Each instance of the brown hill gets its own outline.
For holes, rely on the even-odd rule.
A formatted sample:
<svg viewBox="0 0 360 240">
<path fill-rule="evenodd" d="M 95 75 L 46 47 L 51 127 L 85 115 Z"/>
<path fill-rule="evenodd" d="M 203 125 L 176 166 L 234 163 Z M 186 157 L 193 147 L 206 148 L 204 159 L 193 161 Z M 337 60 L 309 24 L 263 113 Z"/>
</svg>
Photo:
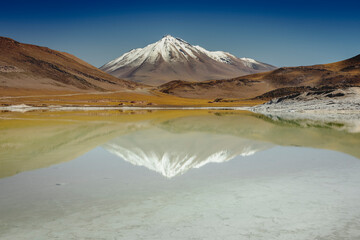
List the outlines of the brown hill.
<svg viewBox="0 0 360 240">
<path fill-rule="evenodd" d="M 309 87 L 316 88 L 331 87 L 356 86 L 360 86 L 360 54 L 354 57 L 343 61 L 327 64 L 309 66 L 293 67 L 284 67 L 268 72 L 249 75 L 226 80 L 220 80 L 197 82 L 173 81 L 158 87 L 161 92 L 174 95 L 181 97 L 198 98 L 252 98 L 277 89 L 288 89 L 285 91 L 278 90 L 278 93 L 287 92 L 289 88 L 298 87 Z"/>
<path fill-rule="evenodd" d="M 20 43 L 9 38 L 0 37 L 0 88 L 45 90 L 68 91 L 90 90 L 94 91 L 119 90 L 133 89 L 142 85 L 132 82 L 119 79 L 108 74 L 85 62 L 70 54 L 53 50 L 48 48 L 27 44 Z"/>
</svg>

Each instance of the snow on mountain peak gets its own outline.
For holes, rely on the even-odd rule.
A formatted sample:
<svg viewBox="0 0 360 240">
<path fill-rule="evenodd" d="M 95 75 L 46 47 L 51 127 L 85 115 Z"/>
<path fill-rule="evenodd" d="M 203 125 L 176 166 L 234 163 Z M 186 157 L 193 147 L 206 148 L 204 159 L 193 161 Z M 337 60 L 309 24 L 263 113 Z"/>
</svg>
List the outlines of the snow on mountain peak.
<svg viewBox="0 0 360 240">
<path fill-rule="evenodd" d="M 174 41 L 176 41 L 176 38 L 170 35 L 167 35 L 163 36 L 163 38 L 159 41 L 163 40 Z"/>
<path fill-rule="evenodd" d="M 227 52 L 219 51 L 209 51 L 199 46 L 194 46 L 182 39 L 174 37 L 170 35 L 164 35 L 161 39 L 154 43 L 148 45 L 143 48 L 134 49 L 116 59 L 111 61 L 100 68 L 100 69 L 117 77 L 123 78 L 145 83 L 154 81 L 162 83 L 176 79 L 201 81 L 199 80 L 221 79 L 240 76 L 248 74 L 266 71 L 276 69 L 273 66 L 259 62 L 249 58 L 239 58 Z"/>
<path fill-rule="evenodd" d="M 101 68 L 108 68 L 110 71 L 128 65 L 134 66 L 139 65 L 144 62 L 148 62 L 153 63 L 161 59 L 167 62 L 182 62 L 186 61 L 190 59 L 199 59 L 199 54 L 204 54 L 214 60 L 220 62 L 230 64 L 232 63 L 231 58 L 236 58 L 235 56 L 225 52 L 219 51 L 209 51 L 199 46 L 193 46 L 184 40 L 179 38 L 174 37 L 170 35 L 165 35 L 162 39 L 152 44 L 150 44 L 143 48 L 134 49 L 129 52 L 124 54 L 118 58 L 110 62 Z"/>
<path fill-rule="evenodd" d="M 184 40 L 180 38 L 174 37 L 170 35 L 165 35 L 160 41 L 164 40 L 165 41 L 174 42 L 178 41 L 183 42 L 188 44 L 190 43 L 188 43 Z"/>
<path fill-rule="evenodd" d="M 229 64 L 233 63 L 232 62 L 231 58 L 236 58 L 235 56 L 229 53 L 221 51 L 209 51 L 197 45 L 193 47 L 198 50 L 198 51 L 203 53 L 210 57 L 211 58 L 216 61 L 225 63 Z"/>
</svg>

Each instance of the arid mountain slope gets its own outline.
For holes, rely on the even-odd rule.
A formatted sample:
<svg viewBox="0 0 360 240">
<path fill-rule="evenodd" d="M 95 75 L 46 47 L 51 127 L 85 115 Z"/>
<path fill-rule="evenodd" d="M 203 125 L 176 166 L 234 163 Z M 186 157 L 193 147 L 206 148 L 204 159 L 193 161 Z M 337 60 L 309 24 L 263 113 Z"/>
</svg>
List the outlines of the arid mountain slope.
<svg viewBox="0 0 360 240">
<path fill-rule="evenodd" d="M 249 75 L 226 80 L 219 80 L 199 82 L 195 82 L 173 81 L 158 87 L 161 92 L 183 97 L 198 98 L 252 98 L 276 89 L 307 86 L 312 87 L 318 87 L 333 86 L 337 87 L 346 86 L 360 86 L 360 55 L 343 61 L 333 63 L 310 66 L 292 67 L 284 67 L 268 72 Z"/>
<path fill-rule="evenodd" d="M 96 90 L 100 91 L 111 90 L 133 89 L 141 85 L 136 83 L 116 78 L 79 59 L 72 55 L 67 53 L 57 51 L 44 47 L 20 43 L 9 38 L 0 37 L 0 88 L 7 88 L 25 89 L 48 90 L 74 91 L 85 90 Z"/>
<path fill-rule="evenodd" d="M 209 51 L 199 46 L 194 46 L 181 39 L 167 35 L 160 40 L 143 48 L 134 49 L 118 58 L 106 64 L 100 68 L 106 72 L 121 78 L 151 85 L 159 85 L 173 80 L 198 81 L 229 78 L 272 70 L 276 67 L 248 58 L 238 58 L 229 53 L 220 51 Z"/>
</svg>

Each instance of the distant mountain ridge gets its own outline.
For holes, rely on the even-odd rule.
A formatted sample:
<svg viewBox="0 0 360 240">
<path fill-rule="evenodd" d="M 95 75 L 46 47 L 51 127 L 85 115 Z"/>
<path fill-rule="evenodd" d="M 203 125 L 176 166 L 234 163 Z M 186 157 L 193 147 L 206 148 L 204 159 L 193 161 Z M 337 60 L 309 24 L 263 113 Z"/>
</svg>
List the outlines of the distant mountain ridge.
<svg viewBox="0 0 360 240">
<path fill-rule="evenodd" d="M 158 87 L 161 92 L 181 97 L 194 98 L 253 98 L 264 94 L 268 92 L 273 91 L 272 97 L 278 97 L 293 92 L 304 91 L 304 87 L 321 88 L 327 87 L 334 88 L 340 88 L 348 86 L 360 86 L 360 54 L 355 57 L 334 63 L 314 65 L 312 66 L 286 67 L 279 68 L 275 70 L 267 72 L 238 77 L 231 79 L 196 82 L 174 81 L 162 85 Z"/>
<path fill-rule="evenodd" d="M 181 39 L 167 35 L 160 40 L 143 48 L 137 48 L 102 66 L 100 69 L 114 76 L 125 79 L 152 85 L 159 85 L 174 80 L 197 81 L 216 79 L 223 79 L 267 71 L 274 70 L 276 67 L 248 58 L 238 58 L 229 53 L 221 51 L 209 51 L 199 46 L 194 46 Z"/>
</svg>

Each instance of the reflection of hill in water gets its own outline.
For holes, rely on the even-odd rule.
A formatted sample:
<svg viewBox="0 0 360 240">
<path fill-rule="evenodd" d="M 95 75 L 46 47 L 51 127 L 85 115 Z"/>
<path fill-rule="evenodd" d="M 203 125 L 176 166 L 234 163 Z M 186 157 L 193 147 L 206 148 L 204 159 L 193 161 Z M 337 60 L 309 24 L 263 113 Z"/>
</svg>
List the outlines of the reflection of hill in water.
<svg viewBox="0 0 360 240">
<path fill-rule="evenodd" d="M 75 159 L 96 147 L 112 139 L 129 131 L 133 131 L 139 127 L 145 127 L 140 123 L 114 123 L 86 121 L 73 121 L 69 122 L 65 121 L 29 120 L 7 120 L 2 122 L 3 124 L 0 129 L 0 177 L 10 176 L 20 172 L 41 168 Z"/>
<path fill-rule="evenodd" d="M 155 127 L 147 130 L 139 131 L 124 135 L 113 140 L 104 145 L 105 149 L 127 161 L 135 165 L 147 167 L 149 169 L 157 172 L 169 178 L 182 174 L 192 168 L 198 168 L 208 163 L 215 162 L 219 163 L 228 161 L 237 156 L 246 156 L 251 155 L 260 150 L 263 150 L 272 146 L 272 144 L 259 142 L 240 138 L 234 136 L 209 133 L 194 132 L 176 133 L 167 131 Z"/>
<path fill-rule="evenodd" d="M 10 176 L 20 172 L 44 167 L 71 160 L 101 145 L 130 162 L 150 168 L 170 177 L 182 173 L 187 169 L 199 167 L 209 162 L 221 162 L 229 160 L 238 155 L 244 155 L 267 148 L 273 145 L 313 147 L 343 152 L 360 158 L 360 152 L 358 148 L 360 141 L 360 134 L 346 132 L 347 126 L 340 123 L 312 122 L 308 124 L 304 121 L 273 119 L 256 114 L 240 112 L 227 112 L 227 114 L 216 114 L 206 111 L 168 111 L 146 112 L 139 114 L 114 113 L 102 112 L 98 113 L 90 112 L 82 112 L 80 118 L 68 113 L 66 117 L 59 117 L 67 114 L 43 113 L 26 113 L 16 115 L 17 120 L 10 120 L 2 119 L 0 125 L 0 177 Z M 2 117 L 13 117 L 11 113 L 2 113 Z"/>
<path fill-rule="evenodd" d="M 360 132 L 353 133 L 351 132 L 354 128 L 353 122 L 347 123 L 335 121 L 336 122 L 317 121 L 302 119 L 274 119 L 258 114 L 246 113 L 240 114 L 229 114 L 217 115 L 209 117 L 195 116 L 173 119 L 160 123 L 158 126 L 166 130 L 179 133 L 192 131 L 237 136 L 242 138 L 249 139 L 256 141 L 269 142 L 276 145 L 287 146 L 298 146 L 325 149 L 337 151 L 349 154 L 360 159 L 360 150 L 358 147 L 360 143 Z"/>
</svg>

